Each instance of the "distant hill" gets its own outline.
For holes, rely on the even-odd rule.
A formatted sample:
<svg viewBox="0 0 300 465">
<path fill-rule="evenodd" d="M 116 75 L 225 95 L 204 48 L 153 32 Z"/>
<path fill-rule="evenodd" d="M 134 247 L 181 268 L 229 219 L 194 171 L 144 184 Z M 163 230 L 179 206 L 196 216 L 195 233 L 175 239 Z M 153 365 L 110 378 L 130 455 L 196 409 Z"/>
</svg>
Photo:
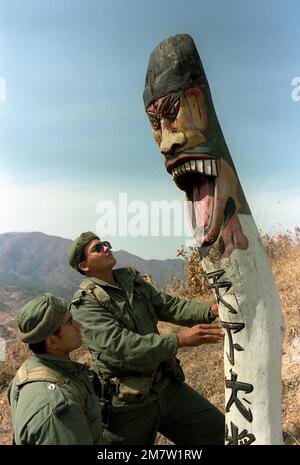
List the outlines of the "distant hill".
<svg viewBox="0 0 300 465">
<path fill-rule="evenodd" d="M 18 287 L 11 285 L 0 286 L 0 338 L 9 339 L 12 335 L 16 326 L 15 323 L 15 316 L 17 312 L 24 304 L 38 295 L 40 291 L 16 288 Z"/>
<path fill-rule="evenodd" d="M 0 234 L 0 286 L 14 286 L 20 289 L 25 289 L 34 292 L 38 290 L 54 292 L 64 297 L 69 298 L 83 277 L 68 265 L 68 255 L 72 241 L 61 237 L 47 235 L 41 232 L 23 233 L 12 232 Z M 151 273 L 155 284 L 165 285 L 173 275 L 185 280 L 185 274 L 183 266 L 183 260 L 179 259 L 157 260 L 146 260 L 125 251 L 113 252 L 117 261 L 116 267 L 132 266 L 136 268 L 142 273 Z M 5 305 L 0 296 L 0 310 L 4 311 Z"/>
<path fill-rule="evenodd" d="M 117 262 L 116 267 L 120 267 L 129 266 L 133 267 L 137 269 L 142 273 L 150 273 L 152 276 L 155 284 L 161 285 L 165 285 L 169 282 L 171 278 L 175 276 L 181 279 L 186 279 L 186 275 L 184 269 L 184 261 L 181 259 L 172 259 L 160 260 L 154 259 L 146 260 L 122 250 L 113 253 L 116 258 Z"/>
</svg>

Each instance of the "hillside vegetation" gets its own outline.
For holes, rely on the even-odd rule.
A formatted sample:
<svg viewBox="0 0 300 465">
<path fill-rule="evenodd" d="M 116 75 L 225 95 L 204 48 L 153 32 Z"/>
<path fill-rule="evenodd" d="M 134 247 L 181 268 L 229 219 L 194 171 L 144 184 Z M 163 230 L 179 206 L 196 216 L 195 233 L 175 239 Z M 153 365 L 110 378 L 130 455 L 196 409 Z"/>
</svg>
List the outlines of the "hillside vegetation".
<svg viewBox="0 0 300 465">
<path fill-rule="evenodd" d="M 300 244 L 299 229 L 297 229 L 293 240 L 290 234 L 281 235 L 274 237 L 263 235 L 262 238 L 272 265 L 279 292 L 285 320 L 285 333 L 283 347 L 283 367 L 282 376 L 283 398 L 283 427 L 285 444 L 300 445 L 300 422 L 299 418 L 300 396 L 300 378 L 299 374 L 300 358 L 300 287 L 296 284 L 300 283 Z M 186 376 L 186 381 L 194 388 L 201 392 L 214 404 L 224 411 L 223 349 L 221 344 L 216 345 L 203 345 L 199 347 L 181 349 L 179 354 Z M 6 390 L 8 383 L 22 362 L 28 355 L 25 345 L 15 340 L 7 344 L 7 361 L 0 363 L 0 444 L 11 444 L 12 430 L 9 410 L 6 399 Z M 184 258 L 188 278 L 186 282 L 179 280 L 174 280 L 170 282 L 166 289 L 171 294 L 199 300 L 204 300 L 211 297 L 196 251 L 182 249 L 177 253 Z M 160 332 L 175 332 L 179 329 L 176 326 L 160 322 Z M 75 355 L 76 359 L 85 363 L 89 357 L 84 349 L 79 349 Z M 161 436 L 157 436 L 157 444 L 165 444 L 169 442 Z"/>
</svg>

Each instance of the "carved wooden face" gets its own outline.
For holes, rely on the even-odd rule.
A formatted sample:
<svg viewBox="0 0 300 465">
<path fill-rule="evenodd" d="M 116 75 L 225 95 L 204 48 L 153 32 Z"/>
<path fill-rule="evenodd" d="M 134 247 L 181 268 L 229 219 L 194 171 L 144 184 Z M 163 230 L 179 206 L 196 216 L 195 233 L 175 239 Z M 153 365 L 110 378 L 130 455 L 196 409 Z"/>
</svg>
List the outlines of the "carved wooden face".
<svg viewBox="0 0 300 465">
<path fill-rule="evenodd" d="M 185 93 L 177 94 L 170 94 L 160 98 L 154 102 L 147 108 L 147 112 L 152 128 L 154 137 L 161 151 L 165 158 L 166 168 L 170 165 L 173 159 L 178 153 L 190 148 L 203 142 L 206 140 L 202 132 L 207 126 L 207 118 L 203 96 L 199 88 L 188 89 Z"/>
<path fill-rule="evenodd" d="M 212 245 L 218 238 L 221 231 L 223 240 L 224 256 L 228 256 L 234 248 L 247 248 L 247 240 L 243 234 L 238 222 L 237 213 L 245 208 L 244 198 L 241 194 L 240 184 L 233 167 L 231 158 L 227 160 L 216 148 L 216 132 L 221 131 L 218 125 L 216 130 L 209 128 L 210 122 L 203 92 L 200 87 L 188 88 L 185 92 L 170 93 L 151 102 L 147 109 L 147 114 L 151 123 L 153 135 L 164 158 L 165 166 L 179 188 L 185 191 L 187 198 L 191 201 L 190 216 L 190 221 L 199 246 Z"/>
</svg>

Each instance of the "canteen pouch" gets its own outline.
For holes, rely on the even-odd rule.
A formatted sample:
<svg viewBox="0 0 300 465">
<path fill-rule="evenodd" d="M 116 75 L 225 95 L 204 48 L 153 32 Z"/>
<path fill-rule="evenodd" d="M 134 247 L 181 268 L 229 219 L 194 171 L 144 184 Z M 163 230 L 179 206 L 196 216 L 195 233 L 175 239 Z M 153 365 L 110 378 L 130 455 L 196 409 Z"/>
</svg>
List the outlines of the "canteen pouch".
<svg viewBox="0 0 300 465">
<path fill-rule="evenodd" d="M 126 377 L 116 380 L 116 392 L 118 399 L 123 400 L 129 402 L 138 402 L 144 400 L 148 395 L 153 381 L 153 377 L 144 377 Z"/>
</svg>

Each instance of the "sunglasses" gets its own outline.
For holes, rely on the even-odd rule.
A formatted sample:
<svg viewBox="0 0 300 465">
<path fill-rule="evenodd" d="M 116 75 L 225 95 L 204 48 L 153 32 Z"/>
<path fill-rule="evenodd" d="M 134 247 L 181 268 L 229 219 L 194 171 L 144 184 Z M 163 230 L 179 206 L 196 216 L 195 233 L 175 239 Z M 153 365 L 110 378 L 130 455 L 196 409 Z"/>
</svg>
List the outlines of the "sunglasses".
<svg viewBox="0 0 300 465">
<path fill-rule="evenodd" d="M 106 248 L 111 249 L 112 247 L 110 243 L 111 242 L 105 241 L 101 242 L 100 242 L 94 245 L 90 251 L 89 254 L 94 252 L 99 253 L 101 253 L 104 249 L 104 247 L 108 247 Z"/>
</svg>

